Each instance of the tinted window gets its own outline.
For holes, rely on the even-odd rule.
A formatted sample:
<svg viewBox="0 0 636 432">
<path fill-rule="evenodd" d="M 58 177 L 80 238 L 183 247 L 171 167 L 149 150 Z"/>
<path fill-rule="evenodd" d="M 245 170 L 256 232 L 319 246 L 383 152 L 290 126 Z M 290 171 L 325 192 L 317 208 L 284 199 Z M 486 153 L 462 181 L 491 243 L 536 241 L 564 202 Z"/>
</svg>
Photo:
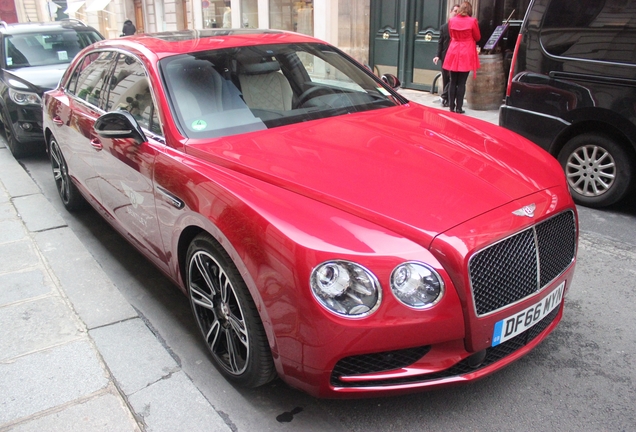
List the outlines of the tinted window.
<svg viewBox="0 0 636 432">
<path fill-rule="evenodd" d="M 151 93 L 146 71 L 142 64 L 134 58 L 120 53 L 115 63 L 115 68 L 110 81 L 106 107 L 106 111 L 111 111 L 119 109 L 125 110 L 131 113 L 142 127 L 155 133 L 160 134 L 161 130 L 157 117 Z"/>
<path fill-rule="evenodd" d="M 74 30 L 66 30 L 14 35 L 6 35 L 4 41 L 5 63 L 8 69 L 36 66 L 69 63 L 81 49 L 103 38 L 96 32 L 83 32 L 79 33 Z"/>
<path fill-rule="evenodd" d="M 80 71 L 77 77 L 76 85 L 74 90 L 68 89 L 69 93 L 74 94 L 78 97 L 100 108 L 104 106 L 104 101 L 108 88 L 104 85 L 106 77 L 111 69 L 113 59 L 116 53 L 110 52 L 101 52 L 95 60 L 90 56 L 85 57 L 79 67 Z M 70 82 L 74 82 L 72 78 Z"/>
<path fill-rule="evenodd" d="M 396 102 L 391 94 L 357 65 L 327 46 L 316 44 L 273 45 L 245 47 L 175 56 L 161 60 L 160 65 L 173 113 L 185 135 L 192 138 L 210 138 L 254 131 L 316 119 L 394 106 Z"/>
<path fill-rule="evenodd" d="M 553 55 L 574 58 L 636 64 L 636 51 L 634 47 L 636 43 L 636 0 L 553 0 L 546 10 L 541 35 L 541 42 L 547 52 Z"/>
</svg>

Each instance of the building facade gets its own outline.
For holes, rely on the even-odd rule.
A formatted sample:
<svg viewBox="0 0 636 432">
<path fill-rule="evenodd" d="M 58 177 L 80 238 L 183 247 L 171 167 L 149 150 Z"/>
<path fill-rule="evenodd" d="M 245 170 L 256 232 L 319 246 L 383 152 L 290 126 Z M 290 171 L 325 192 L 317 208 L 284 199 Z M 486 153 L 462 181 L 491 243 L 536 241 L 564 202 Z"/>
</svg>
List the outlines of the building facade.
<svg viewBox="0 0 636 432">
<path fill-rule="evenodd" d="M 257 28 L 290 30 L 313 36 L 335 45 L 362 63 L 370 65 L 378 73 L 395 73 L 407 87 L 429 89 L 440 68 L 433 64 L 439 38 L 439 28 L 446 20 L 449 9 L 455 2 L 448 0 L 183 0 L 15 0 L 15 8 L 19 22 L 51 21 L 66 18 L 78 19 L 96 28 L 107 38 L 120 37 L 124 21 L 130 19 L 135 25 L 139 34 L 186 29 L 219 28 Z M 529 0 L 471 0 L 485 40 L 504 18 L 522 19 Z"/>
</svg>

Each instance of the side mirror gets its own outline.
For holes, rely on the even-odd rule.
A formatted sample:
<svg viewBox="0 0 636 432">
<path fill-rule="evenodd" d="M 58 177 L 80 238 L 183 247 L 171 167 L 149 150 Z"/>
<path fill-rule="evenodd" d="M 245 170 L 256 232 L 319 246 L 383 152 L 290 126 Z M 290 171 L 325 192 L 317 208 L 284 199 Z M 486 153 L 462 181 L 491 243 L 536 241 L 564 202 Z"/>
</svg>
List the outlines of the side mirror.
<svg viewBox="0 0 636 432">
<path fill-rule="evenodd" d="M 135 118 L 127 111 L 123 110 L 119 110 L 104 114 L 97 119 L 94 126 L 94 130 L 99 137 L 110 139 L 121 139 L 130 138 L 134 140 L 135 144 L 139 145 L 148 141 L 145 135 Z"/>
<path fill-rule="evenodd" d="M 383 74 L 381 78 L 383 82 L 384 82 L 393 89 L 395 90 L 399 88 L 400 88 L 401 84 L 400 80 L 394 75 L 392 74 Z"/>
</svg>

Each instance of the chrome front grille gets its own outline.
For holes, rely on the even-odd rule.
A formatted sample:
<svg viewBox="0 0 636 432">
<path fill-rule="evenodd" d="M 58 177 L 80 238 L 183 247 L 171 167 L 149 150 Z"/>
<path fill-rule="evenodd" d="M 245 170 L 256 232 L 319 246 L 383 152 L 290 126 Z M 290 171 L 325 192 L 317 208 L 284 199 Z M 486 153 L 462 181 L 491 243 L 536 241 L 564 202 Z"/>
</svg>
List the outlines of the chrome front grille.
<svg viewBox="0 0 636 432">
<path fill-rule="evenodd" d="M 574 261 L 576 250 L 576 228 L 574 212 L 568 211 L 554 216 L 536 225 L 483 249 L 471 257 L 469 263 L 469 273 L 473 298 L 477 315 L 482 316 L 516 302 L 539 291 L 562 273 Z"/>
</svg>

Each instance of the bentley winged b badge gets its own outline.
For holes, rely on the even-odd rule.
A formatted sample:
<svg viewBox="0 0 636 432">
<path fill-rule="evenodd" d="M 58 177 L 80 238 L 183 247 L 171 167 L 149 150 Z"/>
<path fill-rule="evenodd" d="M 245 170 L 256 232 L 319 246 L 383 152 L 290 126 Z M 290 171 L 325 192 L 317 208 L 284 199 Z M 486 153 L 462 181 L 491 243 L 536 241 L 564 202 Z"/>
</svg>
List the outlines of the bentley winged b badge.
<svg viewBox="0 0 636 432">
<path fill-rule="evenodd" d="M 534 217 L 534 213 L 536 208 L 536 204 L 532 203 L 512 212 L 514 214 L 520 216 L 526 216 L 530 218 Z"/>
</svg>

